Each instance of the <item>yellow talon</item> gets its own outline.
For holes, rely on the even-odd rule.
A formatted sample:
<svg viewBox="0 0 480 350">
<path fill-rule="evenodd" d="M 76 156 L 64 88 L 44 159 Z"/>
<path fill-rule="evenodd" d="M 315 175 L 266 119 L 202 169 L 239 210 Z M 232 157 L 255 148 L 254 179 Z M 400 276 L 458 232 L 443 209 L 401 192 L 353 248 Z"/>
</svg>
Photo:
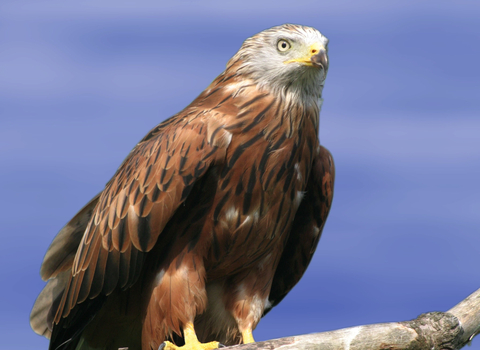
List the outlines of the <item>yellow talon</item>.
<svg viewBox="0 0 480 350">
<path fill-rule="evenodd" d="M 180 347 L 168 341 L 166 341 L 160 345 L 159 350 L 211 350 L 219 348 L 219 342 L 215 341 L 207 343 L 203 343 L 199 342 L 194 329 L 193 323 L 187 323 L 183 329 L 184 335 L 185 345 Z"/>
<path fill-rule="evenodd" d="M 253 330 L 249 329 L 242 332 L 243 342 L 245 344 L 250 343 L 254 343 L 255 341 L 253 337 L 252 331 Z"/>
</svg>

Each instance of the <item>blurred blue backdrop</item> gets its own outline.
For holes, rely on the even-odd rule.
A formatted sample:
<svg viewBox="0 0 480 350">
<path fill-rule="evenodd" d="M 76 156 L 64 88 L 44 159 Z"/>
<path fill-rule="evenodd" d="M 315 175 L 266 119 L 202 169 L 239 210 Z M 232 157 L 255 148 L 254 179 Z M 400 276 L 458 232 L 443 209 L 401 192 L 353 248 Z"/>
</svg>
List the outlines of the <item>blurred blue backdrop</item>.
<svg viewBox="0 0 480 350">
<path fill-rule="evenodd" d="M 0 228 L 3 242 L 0 248 L 0 349 L 46 349 L 48 342 L 30 330 L 28 318 L 31 307 L 43 284 L 38 274 L 42 257 L 55 234 L 93 195 L 100 191 L 133 146 L 152 127 L 183 108 L 215 78 L 247 37 L 272 26 L 288 22 L 314 26 L 329 38 L 330 69 L 324 93 L 320 140 L 334 154 L 337 170 L 334 204 L 317 252 L 306 275 L 288 297 L 261 322 L 255 333 L 257 340 L 347 327 L 361 324 L 407 320 L 427 311 L 445 311 L 480 287 L 480 20 L 479 1 L 338 0 L 332 1 L 181 1 L 166 3 L 155 1 L 88 0 L 83 2 L 2 0 L 0 6 L 0 175 L 1 179 Z M 474 340 L 471 349 L 480 349 L 480 340 Z"/>
</svg>

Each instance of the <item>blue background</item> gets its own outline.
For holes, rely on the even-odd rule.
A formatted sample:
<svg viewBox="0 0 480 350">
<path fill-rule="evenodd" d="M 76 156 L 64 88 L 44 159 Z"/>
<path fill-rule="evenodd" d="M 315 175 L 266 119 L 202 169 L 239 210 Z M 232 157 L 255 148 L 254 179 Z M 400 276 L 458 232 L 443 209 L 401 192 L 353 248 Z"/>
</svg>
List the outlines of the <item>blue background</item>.
<svg viewBox="0 0 480 350">
<path fill-rule="evenodd" d="M 125 156 L 150 128 L 186 106 L 223 70 L 228 59 L 237 51 L 244 39 L 264 29 L 287 22 L 314 26 L 329 38 L 330 69 L 324 93 L 320 138 L 335 156 L 337 175 L 333 207 L 313 263 L 300 283 L 280 305 L 263 320 L 255 332 L 256 340 L 335 329 L 362 324 L 409 320 L 427 311 L 446 311 L 480 286 L 480 67 L 480 6 L 478 1 L 339 0 L 331 1 L 182 1 L 163 3 L 156 1 L 87 0 L 82 2 L 1 0 L 0 7 L 0 224 L 2 243 L 0 247 L 0 349 L 47 349 L 47 341 L 32 332 L 27 319 L 35 298 L 44 285 L 38 274 L 42 257 L 56 232 L 107 182 Z M 480 349 L 480 340 L 474 340 L 471 349 Z"/>
</svg>

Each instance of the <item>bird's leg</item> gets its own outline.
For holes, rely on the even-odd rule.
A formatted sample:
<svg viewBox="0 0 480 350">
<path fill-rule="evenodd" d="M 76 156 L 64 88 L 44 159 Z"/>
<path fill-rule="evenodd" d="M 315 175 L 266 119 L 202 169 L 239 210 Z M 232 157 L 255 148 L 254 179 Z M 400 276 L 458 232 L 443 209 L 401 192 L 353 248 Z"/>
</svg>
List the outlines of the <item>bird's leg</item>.
<svg viewBox="0 0 480 350">
<path fill-rule="evenodd" d="M 195 332 L 193 322 L 188 322 L 183 328 L 183 330 L 185 345 L 180 347 L 175 345 L 171 342 L 167 341 L 161 344 L 158 350 L 209 350 L 216 349 L 220 346 L 219 342 L 215 341 L 207 343 L 201 343 L 198 339 Z"/>
<path fill-rule="evenodd" d="M 252 330 L 253 329 L 249 328 L 243 331 L 242 332 L 243 343 L 245 344 L 250 343 L 254 343 L 255 341 L 253 337 Z"/>
<path fill-rule="evenodd" d="M 230 312 L 236 322 L 238 329 L 242 336 L 243 344 L 255 342 L 252 332 L 256 327 L 261 318 L 267 303 L 273 274 L 274 274 L 272 265 L 261 262 L 260 266 L 255 266 L 251 269 L 246 269 L 225 282 L 223 294 L 225 305 L 225 309 Z M 269 255 L 269 259 L 275 262 L 275 258 Z"/>
</svg>

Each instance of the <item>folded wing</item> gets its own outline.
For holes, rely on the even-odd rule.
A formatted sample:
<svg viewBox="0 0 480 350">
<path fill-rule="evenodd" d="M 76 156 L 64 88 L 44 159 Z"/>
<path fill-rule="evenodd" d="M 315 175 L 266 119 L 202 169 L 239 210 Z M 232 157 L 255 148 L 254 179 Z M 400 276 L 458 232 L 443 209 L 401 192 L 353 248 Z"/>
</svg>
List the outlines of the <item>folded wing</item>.
<svg viewBox="0 0 480 350">
<path fill-rule="evenodd" d="M 265 314 L 282 300 L 298 282 L 301 278 L 306 270 L 312 258 L 315 251 L 332 204 L 335 173 L 333 158 L 328 150 L 320 145 L 320 151 L 318 155 L 314 160 L 313 166 L 308 181 L 305 195 L 296 214 L 290 235 L 275 274 L 273 281 L 269 298 L 270 303 L 269 308 L 265 310 Z"/>
<path fill-rule="evenodd" d="M 154 246 L 164 228 L 179 206 L 185 201 L 197 180 L 202 177 L 213 163 L 223 159 L 232 135 L 219 126 L 206 125 L 203 118 L 179 118 L 173 117 L 152 130 L 131 152 L 102 192 L 81 210 L 60 232 L 52 243 L 46 255 L 41 272 L 43 279 L 51 279 L 38 298 L 31 315 L 31 324 L 35 331 L 48 337 L 55 324 L 68 317 L 75 306 L 85 301 L 109 295 L 117 288 L 126 289 L 132 286 L 139 277 L 146 255 Z M 63 339 L 52 340 L 58 345 Z"/>
</svg>

